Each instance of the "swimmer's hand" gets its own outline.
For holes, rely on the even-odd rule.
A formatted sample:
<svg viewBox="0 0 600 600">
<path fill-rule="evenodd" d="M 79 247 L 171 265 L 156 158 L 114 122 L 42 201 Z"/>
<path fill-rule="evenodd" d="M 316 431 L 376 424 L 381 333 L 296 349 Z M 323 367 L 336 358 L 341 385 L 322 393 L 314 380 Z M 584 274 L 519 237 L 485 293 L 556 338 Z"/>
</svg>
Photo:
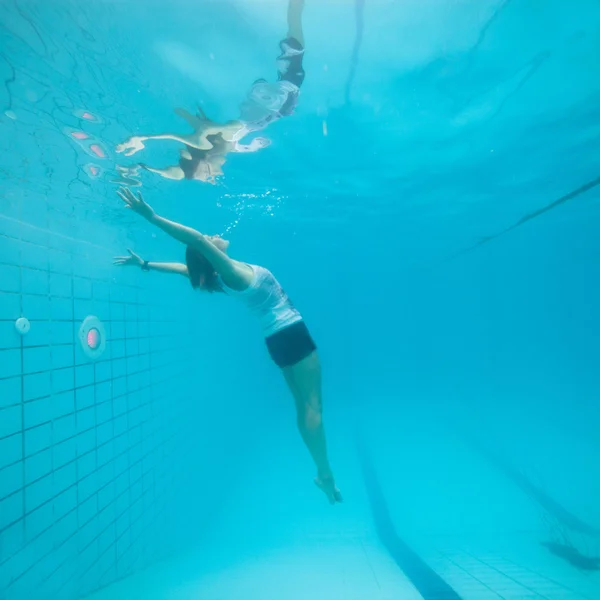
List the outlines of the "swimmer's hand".
<svg viewBox="0 0 600 600">
<path fill-rule="evenodd" d="M 119 266 L 133 266 L 140 267 L 144 264 L 144 260 L 130 249 L 126 249 L 130 256 L 122 256 L 113 258 L 113 264 Z"/>
<path fill-rule="evenodd" d="M 130 209 L 147 220 L 151 220 L 155 215 L 154 211 L 143 199 L 141 192 L 137 192 L 137 197 L 128 187 L 124 187 L 117 191 L 117 193 L 124 202 L 126 208 Z"/>
<path fill-rule="evenodd" d="M 125 156 L 131 156 L 141 150 L 145 147 L 143 143 L 144 138 L 137 136 L 133 136 L 122 143 L 117 145 L 115 149 L 117 153 L 124 153 Z"/>
<path fill-rule="evenodd" d="M 344 502 L 340 490 L 336 486 L 332 475 L 329 476 L 319 476 L 315 478 L 315 484 L 325 493 L 331 505 Z"/>
</svg>

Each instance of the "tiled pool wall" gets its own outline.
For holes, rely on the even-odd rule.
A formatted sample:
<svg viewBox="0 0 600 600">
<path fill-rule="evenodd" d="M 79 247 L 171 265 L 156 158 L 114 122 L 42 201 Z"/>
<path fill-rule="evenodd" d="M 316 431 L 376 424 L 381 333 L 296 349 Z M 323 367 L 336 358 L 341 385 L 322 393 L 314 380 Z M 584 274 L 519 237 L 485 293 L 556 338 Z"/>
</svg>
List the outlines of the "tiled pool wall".
<svg viewBox="0 0 600 600">
<path fill-rule="evenodd" d="M 187 393 L 192 353 L 188 352 L 189 325 L 183 321 L 180 299 L 166 291 L 161 280 L 115 269 L 110 262 L 119 228 L 49 212 L 43 195 L 20 201 L 5 195 L 0 216 L 0 597 L 7 600 L 27 597 L 39 599 L 77 598 L 148 564 L 184 542 L 200 512 L 193 488 L 182 498 L 181 490 L 199 474 L 193 447 L 196 434 L 193 429 L 194 399 Z M 93 362 L 83 352 L 78 341 L 79 324 L 88 314 L 98 317 L 104 324 L 108 341 L 104 354 Z M 24 315 L 31 323 L 30 332 L 23 336 L 16 332 L 15 320 Z M 188 527 L 175 526 L 187 521 Z"/>
</svg>

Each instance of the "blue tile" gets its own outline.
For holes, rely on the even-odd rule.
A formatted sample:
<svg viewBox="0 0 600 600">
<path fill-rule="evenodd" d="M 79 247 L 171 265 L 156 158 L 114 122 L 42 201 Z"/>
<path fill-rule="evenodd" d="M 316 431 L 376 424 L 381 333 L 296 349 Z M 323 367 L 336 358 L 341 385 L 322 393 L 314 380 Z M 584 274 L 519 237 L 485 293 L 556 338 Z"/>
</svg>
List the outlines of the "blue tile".
<svg viewBox="0 0 600 600">
<path fill-rule="evenodd" d="M 114 464 L 110 463 L 98 467 L 97 474 L 98 487 L 100 488 L 107 484 L 114 479 Z"/>
<path fill-rule="evenodd" d="M 125 338 L 125 323 L 121 321 L 112 321 L 110 324 L 110 340 L 121 340 Z"/>
<path fill-rule="evenodd" d="M 120 359 L 125 357 L 126 353 L 125 345 L 125 341 L 116 339 L 111 330 L 111 332 L 108 338 L 108 342 L 110 345 L 111 351 L 111 355 L 113 359 Z"/>
<path fill-rule="evenodd" d="M 0 469 L 18 461 L 22 460 L 23 434 L 19 433 L 8 437 L 0 438 Z"/>
<path fill-rule="evenodd" d="M 25 431 L 25 453 L 27 457 L 51 446 L 52 440 L 52 423 L 47 423 Z"/>
<path fill-rule="evenodd" d="M 50 318 L 55 321 L 62 321 L 60 320 L 71 321 L 73 318 L 73 301 L 69 298 L 50 297 Z"/>
<path fill-rule="evenodd" d="M 23 338 L 23 345 L 27 347 L 48 345 L 51 343 L 50 338 L 50 331 L 48 322 L 44 321 L 33 321 L 31 324 L 31 330 Z"/>
<path fill-rule="evenodd" d="M 42 504 L 52 499 L 53 495 L 52 473 L 29 485 L 25 489 L 25 508 L 27 512 L 33 511 L 36 508 Z"/>
<path fill-rule="evenodd" d="M 113 421 L 109 421 L 98 426 L 97 431 L 97 443 L 99 447 L 103 444 L 114 438 L 114 432 Z"/>
<path fill-rule="evenodd" d="M 73 365 L 73 346 L 70 344 L 66 345 L 57 345 L 51 347 L 51 364 L 53 369 L 62 369 Z"/>
<path fill-rule="evenodd" d="M 89 385 L 85 387 L 79 388 L 75 390 L 76 400 L 76 408 L 79 410 L 93 406 L 95 402 L 94 386 Z"/>
<path fill-rule="evenodd" d="M 24 418 L 24 427 L 27 429 L 33 428 L 44 423 L 51 421 L 54 416 L 53 398 L 50 396 L 37 400 L 25 402 L 23 406 Z"/>
<path fill-rule="evenodd" d="M 78 430 L 81 433 L 86 431 L 89 429 L 94 427 L 96 423 L 95 416 L 95 411 L 93 407 L 81 410 L 76 413 Z"/>
<path fill-rule="evenodd" d="M 0 350 L 0 378 L 4 378 L 13 377 L 21 374 L 21 349 L 10 349 L 8 350 Z"/>
<path fill-rule="evenodd" d="M 112 388 L 110 379 L 110 375 L 108 378 L 100 377 L 98 369 L 96 369 L 96 376 L 95 378 L 97 382 L 95 386 L 95 399 L 97 404 L 111 400 L 112 394 Z M 107 362 L 109 368 L 111 367 Z M 104 363 L 102 363 L 102 364 L 104 368 Z"/>
<path fill-rule="evenodd" d="M 80 502 L 90 498 L 95 495 L 99 486 L 95 473 L 93 473 L 86 477 L 85 477 L 78 481 L 77 485 L 78 489 L 78 497 L 80 500 Z M 80 521 L 80 523 L 85 521 Z"/>
<path fill-rule="evenodd" d="M 48 234 L 47 227 L 39 228 L 24 222 L 22 222 L 21 236 L 21 240 L 43 246 L 48 246 Z M 27 198 L 27 208 L 31 208 L 30 202 L 31 198 Z M 25 216 L 24 212 L 21 216 Z"/>
<path fill-rule="evenodd" d="M 85 277 L 93 272 L 93 265 L 91 264 L 89 255 L 87 252 L 83 252 L 79 251 L 73 255 L 73 272 L 75 276 L 81 277 Z"/>
<path fill-rule="evenodd" d="M 24 375 L 23 381 L 24 383 L 24 400 L 27 401 L 36 399 L 50 395 L 52 389 L 51 382 L 51 371 L 47 371 L 42 373 Z"/>
<path fill-rule="evenodd" d="M 119 497 L 124 494 L 126 495 L 129 488 L 129 477 L 128 472 L 123 472 L 116 470 L 119 465 L 115 464 L 115 470 L 118 474 L 115 479 L 115 500 Z"/>
<path fill-rule="evenodd" d="M 21 242 L 21 266 L 41 270 L 48 270 L 48 255 L 47 248 L 39 245 L 26 242 Z"/>
<path fill-rule="evenodd" d="M 20 268 L 15 266 L 0 264 L 0 276 L 1 288 L 3 292 L 19 292 L 21 289 L 21 283 Z"/>
<path fill-rule="evenodd" d="M 75 485 L 77 481 L 77 473 L 76 462 L 70 462 L 58 469 L 54 473 L 54 484 L 55 493 L 59 493 Z"/>
<path fill-rule="evenodd" d="M 0 321 L 0 350 L 5 349 L 20 349 L 21 345 L 21 336 L 17 333 L 14 321 Z"/>
<path fill-rule="evenodd" d="M 107 301 L 110 300 L 110 284 L 103 282 L 97 281 L 93 281 L 92 286 L 93 290 L 92 292 L 94 299 Z"/>
<path fill-rule="evenodd" d="M 25 459 L 25 484 L 27 485 L 52 472 L 52 450 L 49 448 Z"/>
<path fill-rule="evenodd" d="M 53 439 L 55 443 L 58 443 L 74 436 L 77 434 L 76 420 L 76 416 L 73 414 L 54 420 L 53 423 Z"/>
<path fill-rule="evenodd" d="M 74 304 L 74 319 L 81 322 L 87 317 L 96 313 L 94 303 L 90 300 L 75 299 Z"/>
<path fill-rule="evenodd" d="M 23 294 L 22 297 L 22 314 L 31 321 L 44 321 L 49 319 L 50 315 L 50 301 L 48 296 L 39 295 Z"/>
<path fill-rule="evenodd" d="M 23 373 L 33 373 L 43 371 L 50 368 L 50 348 L 46 346 L 47 347 L 25 348 L 23 351 Z"/>
<path fill-rule="evenodd" d="M 0 529 L 4 528 L 10 524 L 18 521 L 18 520 L 23 518 L 23 492 L 21 491 L 5 498 L 0 498 Z"/>
<path fill-rule="evenodd" d="M 71 256 L 69 253 L 54 249 L 48 249 L 49 267 L 50 272 L 55 273 L 69 275 L 72 273 L 72 261 Z M 68 295 L 72 294 L 70 289 Z"/>
<path fill-rule="evenodd" d="M 7 407 L 0 410 L 0 438 L 13 435 L 22 431 L 22 419 L 21 408 L 20 404 L 15 406 Z"/>
<path fill-rule="evenodd" d="M 71 216 L 62 216 L 57 213 L 49 213 L 49 230 L 52 232 L 62 232 L 61 234 L 55 233 L 50 235 L 48 241 L 49 247 L 70 254 L 78 250 L 79 244 L 74 238 L 77 233 L 77 225 Z"/>
<path fill-rule="evenodd" d="M 127 341 L 131 341 L 135 343 L 134 348 L 134 352 L 137 352 L 139 348 L 138 347 L 137 339 L 138 335 L 138 326 L 137 322 L 132 320 L 133 321 L 126 321 L 125 325 Z"/>
<path fill-rule="evenodd" d="M 127 359 L 117 359 L 112 361 L 112 371 L 114 387 L 114 395 L 119 395 L 126 392 L 127 388 L 125 378 L 126 373 L 127 374 Z"/>
<path fill-rule="evenodd" d="M 92 299 L 92 282 L 90 279 L 86 279 L 79 277 L 73 277 L 73 294 L 75 298 L 86 299 Z"/>
<path fill-rule="evenodd" d="M 49 295 L 49 279 L 48 272 L 34 269 L 22 268 L 21 271 L 21 278 L 22 292 L 28 294 Z"/>
<path fill-rule="evenodd" d="M 115 298 L 115 288 L 111 288 L 110 320 L 115 321 L 125 321 L 125 305 L 120 301 Z"/>
<path fill-rule="evenodd" d="M 99 489 L 97 496 L 98 496 L 98 507 L 100 511 L 106 507 L 114 501 L 115 495 L 114 484 L 111 482 Z"/>
<path fill-rule="evenodd" d="M 128 322 L 133 322 L 137 323 L 138 317 L 138 310 L 137 303 L 135 304 L 128 303 L 125 307 L 125 320 Z"/>
<path fill-rule="evenodd" d="M 4 498 L 24 488 L 23 467 L 22 463 L 15 463 L 0 470 L 0 498 Z"/>
<path fill-rule="evenodd" d="M 74 389 L 74 367 L 68 367 L 70 368 L 55 369 L 52 374 L 52 387 L 53 393 L 58 393 Z"/>
<path fill-rule="evenodd" d="M 19 521 L 2 531 L 2 544 L 0 544 L 0 564 L 6 561 L 11 557 L 15 556 L 24 544 L 24 521 Z M 0 503 L 0 512 L 2 509 L 2 503 Z"/>
<path fill-rule="evenodd" d="M 3 212 L 0 216 L 0 233 L 7 237 L 16 239 L 20 238 L 22 225 L 18 220 L 20 213 L 20 201 L 14 198 L 7 198 L 6 195 L 3 199 Z"/>
<path fill-rule="evenodd" d="M 96 405 L 96 422 L 99 424 L 104 423 L 112 419 L 112 404 L 109 400 L 108 402 L 98 403 Z"/>
<path fill-rule="evenodd" d="M 95 449 L 96 445 L 96 434 L 95 429 L 91 429 L 78 434 L 77 439 L 77 451 L 79 456 L 86 454 L 91 451 Z"/>
<path fill-rule="evenodd" d="M 0 319 L 4 319 L 14 321 L 21 316 L 20 298 L 21 300 L 21 294 L 0 292 Z"/>
<path fill-rule="evenodd" d="M 75 509 L 77 505 L 77 487 L 74 486 L 69 488 L 57 495 L 53 502 L 54 505 L 55 517 L 58 520 Z M 76 512 L 73 512 L 74 516 L 77 517 Z"/>
<path fill-rule="evenodd" d="M 115 429 L 114 435 L 115 453 L 118 456 L 123 455 L 128 449 L 129 451 L 130 446 L 128 438 L 126 434 L 117 434 Z"/>
<path fill-rule="evenodd" d="M 0 409 L 16 404 L 21 402 L 21 376 L 17 377 L 13 377 L 8 379 L 0 379 Z"/>
<path fill-rule="evenodd" d="M 4 235 L 0 235 L 0 262 L 5 264 L 14 265 L 20 265 L 20 244 L 18 240 L 12 237 L 8 237 Z"/>
<path fill-rule="evenodd" d="M 90 569 L 87 573 L 86 578 L 91 578 L 96 579 L 99 574 L 91 567 L 96 567 L 98 559 L 98 550 L 95 542 L 99 533 L 96 516 L 82 526 L 80 520 L 80 529 L 78 533 L 79 555 L 80 564 L 83 572 L 86 570 L 86 566 Z M 94 551 L 90 554 L 90 550 Z"/>
<path fill-rule="evenodd" d="M 114 445 L 110 439 L 108 442 L 98 447 L 97 452 L 97 463 L 99 467 L 104 465 L 114 459 Z"/>
<path fill-rule="evenodd" d="M 53 448 L 53 462 L 54 468 L 59 468 L 76 459 L 77 455 L 77 443 L 75 438 L 69 438 L 64 441 L 54 445 Z"/>
<path fill-rule="evenodd" d="M 84 454 L 80 451 L 81 442 L 80 438 L 83 436 L 88 435 L 88 439 L 91 439 L 95 443 L 93 436 L 89 434 L 82 434 L 77 438 L 78 446 L 78 453 L 80 456 L 77 461 L 78 476 L 81 479 L 90 475 L 95 471 L 97 465 L 96 460 L 96 452 L 88 452 Z M 92 449 L 94 446 L 92 443 Z"/>
<path fill-rule="evenodd" d="M 54 412 L 53 418 L 55 419 L 72 413 L 75 411 L 75 394 L 73 390 L 52 395 L 52 399 Z"/>
<path fill-rule="evenodd" d="M 53 345 L 66 344 L 73 344 L 74 340 L 72 322 L 68 321 L 54 321 L 49 324 L 50 330 L 51 341 Z"/>
<path fill-rule="evenodd" d="M 26 516 L 25 521 L 25 532 L 26 540 L 31 540 L 35 538 L 53 525 L 53 508 L 52 503 L 47 503 Z"/>
<path fill-rule="evenodd" d="M 21 217 L 24 222 L 32 227 L 23 227 L 22 237 L 29 234 L 30 232 L 25 233 L 25 231 L 33 228 L 40 229 L 45 233 L 45 241 L 47 244 L 47 233 L 48 203 L 47 198 L 36 196 L 29 194 L 26 201 L 21 203 Z"/>
<path fill-rule="evenodd" d="M 51 297 L 55 298 L 56 297 L 67 300 L 72 303 L 72 276 L 61 273 L 50 272 L 49 277 L 49 289 Z"/>
<path fill-rule="evenodd" d="M 84 386 L 92 385 L 94 382 L 94 365 L 92 364 L 77 366 L 75 370 L 75 380 L 77 388 Z"/>
</svg>

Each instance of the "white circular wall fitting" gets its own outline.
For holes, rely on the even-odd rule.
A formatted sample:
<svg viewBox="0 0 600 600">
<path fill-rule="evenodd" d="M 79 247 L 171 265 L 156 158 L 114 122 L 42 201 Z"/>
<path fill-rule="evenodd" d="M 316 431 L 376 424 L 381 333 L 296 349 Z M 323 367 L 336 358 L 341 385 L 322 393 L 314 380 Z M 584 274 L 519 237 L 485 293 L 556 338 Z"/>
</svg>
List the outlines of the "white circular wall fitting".
<svg viewBox="0 0 600 600">
<path fill-rule="evenodd" d="M 30 322 L 27 318 L 21 317 L 16 320 L 15 324 L 15 328 L 20 335 L 25 335 L 29 332 L 31 327 Z"/>
<path fill-rule="evenodd" d="M 81 324 L 79 331 L 79 338 L 80 344 L 85 355 L 92 360 L 99 358 L 104 352 L 106 345 L 106 336 L 104 326 L 100 320 L 94 316 L 87 316 Z"/>
</svg>

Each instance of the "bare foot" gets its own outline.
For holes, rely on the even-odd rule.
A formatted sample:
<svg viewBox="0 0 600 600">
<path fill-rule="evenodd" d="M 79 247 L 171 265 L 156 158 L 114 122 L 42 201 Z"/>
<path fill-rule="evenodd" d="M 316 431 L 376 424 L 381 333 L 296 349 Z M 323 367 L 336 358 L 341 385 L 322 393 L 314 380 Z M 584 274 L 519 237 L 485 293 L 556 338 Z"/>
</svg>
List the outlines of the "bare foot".
<svg viewBox="0 0 600 600">
<path fill-rule="evenodd" d="M 123 153 L 127 156 L 131 156 L 141 150 L 145 147 L 143 143 L 143 138 L 134 136 L 117 145 L 115 149 L 117 153 Z"/>
<path fill-rule="evenodd" d="M 334 480 L 332 476 L 324 477 L 319 476 L 314 479 L 316 485 L 325 493 L 331 505 L 338 503 L 342 503 L 343 501 L 340 490 L 335 486 Z"/>
</svg>

